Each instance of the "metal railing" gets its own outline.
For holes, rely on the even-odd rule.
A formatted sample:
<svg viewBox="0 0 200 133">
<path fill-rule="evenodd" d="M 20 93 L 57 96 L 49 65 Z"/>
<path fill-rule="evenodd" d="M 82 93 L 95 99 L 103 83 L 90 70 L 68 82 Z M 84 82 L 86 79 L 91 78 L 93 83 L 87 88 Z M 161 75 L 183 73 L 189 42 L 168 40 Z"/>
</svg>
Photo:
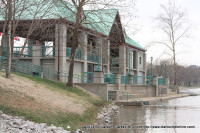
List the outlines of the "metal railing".
<svg viewBox="0 0 200 133">
<path fill-rule="evenodd" d="M 104 74 L 104 83 L 115 84 L 115 74 L 105 73 Z"/>
<path fill-rule="evenodd" d="M 129 84 L 129 76 L 127 75 L 121 75 L 121 84 Z"/>
<path fill-rule="evenodd" d="M 99 55 L 94 53 L 87 52 L 87 60 L 89 61 L 98 63 L 98 61 L 99 60 L 100 60 L 99 62 L 101 62 L 101 61 L 99 57 Z"/>
<path fill-rule="evenodd" d="M 158 79 L 158 85 L 165 85 L 165 78 L 163 77 L 164 78 L 160 77 Z"/>
<path fill-rule="evenodd" d="M 76 50 L 75 53 L 75 59 L 77 59 L 81 60 L 82 58 L 82 54 L 81 50 Z M 66 49 L 66 57 L 69 58 L 71 57 L 71 49 L 72 48 L 68 47 Z"/>
<path fill-rule="evenodd" d="M 133 85 L 153 85 L 153 76 L 133 76 Z"/>
<path fill-rule="evenodd" d="M 93 83 L 93 72 L 83 72 L 81 79 L 82 77 L 82 83 Z"/>
<path fill-rule="evenodd" d="M 150 102 L 145 101 L 137 97 L 133 94 L 125 92 L 122 92 L 122 96 L 126 96 L 127 100 L 128 103 L 130 98 L 132 100 L 134 100 L 129 102 L 137 101 L 135 102 L 141 102 L 142 104 L 142 105 L 146 106 L 144 105 L 151 106 Z"/>
<path fill-rule="evenodd" d="M 55 57 L 55 46 L 42 46 L 42 57 Z"/>
<path fill-rule="evenodd" d="M 49 80 L 57 81 L 60 79 L 57 77 L 65 77 L 66 80 L 67 78 L 67 74 L 48 69 L 48 68 L 32 64 L 33 63 L 24 62 L 19 60 L 13 59 L 12 58 L 11 65 L 11 71 L 14 72 L 25 74 L 33 76 L 41 77 Z M 6 68 L 7 58 L 5 57 L 0 57 L 0 65 L 1 69 L 5 69 Z"/>
<path fill-rule="evenodd" d="M 32 46 L 26 46 L 24 49 L 22 54 L 21 57 L 32 57 Z M 23 47 L 13 47 L 13 57 L 18 57 L 18 56 L 20 53 Z M 2 56 L 5 57 L 7 57 L 7 46 L 3 46 Z"/>
</svg>

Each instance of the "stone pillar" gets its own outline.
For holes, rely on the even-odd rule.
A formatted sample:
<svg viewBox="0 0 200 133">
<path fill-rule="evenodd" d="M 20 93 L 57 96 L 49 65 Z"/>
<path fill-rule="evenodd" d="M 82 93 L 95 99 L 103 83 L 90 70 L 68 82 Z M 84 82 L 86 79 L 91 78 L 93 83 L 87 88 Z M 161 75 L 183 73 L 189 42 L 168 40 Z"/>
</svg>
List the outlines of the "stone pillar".
<svg viewBox="0 0 200 133">
<path fill-rule="evenodd" d="M 88 42 L 87 35 L 85 31 L 81 31 L 83 32 L 79 33 L 79 38 L 78 36 L 79 40 L 79 41 L 81 49 L 82 54 L 83 66 L 82 68 L 83 72 L 87 72 L 87 46 Z"/>
<path fill-rule="evenodd" d="M 93 75 L 93 79 L 94 83 L 104 83 L 104 73 L 102 72 L 94 72 Z"/>
<path fill-rule="evenodd" d="M 169 93 L 169 78 L 165 78 L 165 83 L 167 91 L 167 96 Z"/>
<path fill-rule="evenodd" d="M 100 61 L 100 65 L 101 71 L 103 70 L 103 66 L 102 53 L 102 45 L 103 41 L 101 37 L 97 37 L 96 36 L 95 41 L 97 52 L 98 57 L 99 56 Z"/>
<path fill-rule="evenodd" d="M 145 71 L 144 75 L 146 76 L 146 57 L 147 59 L 146 53 L 143 53 L 143 63 L 144 73 Z"/>
<path fill-rule="evenodd" d="M 102 63 L 105 63 L 107 66 L 105 72 L 108 73 L 110 73 L 110 41 L 106 39 L 103 39 L 103 41 L 102 46 L 103 44 L 102 48 L 103 52 L 102 53 L 103 57 L 105 60 L 106 61 Z"/>
<path fill-rule="evenodd" d="M 110 40 L 108 40 L 108 42 L 106 46 L 108 47 L 106 47 L 107 49 L 106 53 L 107 51 L 107 63 L 106 61 L 107 65 L 107 73 L 110 73 Z"/>
<path fill-rule="evenodd" d="M 32 46 L 32 63 L 35 65 L 41 66 L 41 62 L 42 52 L 42 46 L 38 45 L 40 46 L 34 46 L 36 45 Z"/>
<path fill-rule="evenodd" d="M 129 49 L 125 47 L 126 53 L 126 68 L 129 68 L 130 55 Z"/>
<path fill-rule="evenodd" d="M 157 76 L 153 76 L 153 85 L 156 86 L 156 97 L 160 96 L 159 95 L 159 91 L 158 82 L 158 77 Z"/>
<path fill-rule="evenodd" d="M 115 81 L 117 90 L 120 90 L 121 78 L 121 74 L 116 74 Z"/>
<path fill-rule="evenodd" d="M 133 85 L 133 75 L 129 75 L 129 84 L 132 85 Z"/>
<path fill-rule="evenodd" d="M 5 32 L 4 36 L 5 37 L 1 39 L 3 39 L 2 42 L 3 46 L 7 46 L 8 42 L 8 36 Z"/>
<path fill-rule="evenodd" d="M 124 74 L 125 76 L 126 72 L 126 47 L 124 45 L 120 45 L 119 48 L 119 72 L 120 74 Z"/>
<path fill-rule="evenodd" d="M 56 71 L 60 70 L 58 71 L 61 73 L 66 73 L 66 45 L 67 33 L 67 29 L 66 25 L 62 24 L 56 24 L 55 29 L 55 71 Z M 61 77 L 63 76 L 60 74 L 59 77 L 59 81 L 63 82 L 65 81 L 65 77 Z"/>
<path fill-rule="evenodd" d="M 1 44 L 3 47 L 7 47 L 8 41 L 8 35 L 6 34 L 4 34 L 4 38 L 2 38 L 3 40 L 2 39 L 2 44 Z M 2 51 L 2 56 L 6 56 L 7 54 L 7 48 L 3 48 Z M 1 40 L 0 42 L 1 43 Z"/>
<path fill-rule="evenodd" d="M 136 62 L 135 60 L 136 65 L 136 69 L 137 73 L 136 71 L 137 75 L 136 73 L 137 77 L 139 74 L 139 53 L 137 49 L 136 52 L 136 57 L 135 58 Z"/>
</svg>

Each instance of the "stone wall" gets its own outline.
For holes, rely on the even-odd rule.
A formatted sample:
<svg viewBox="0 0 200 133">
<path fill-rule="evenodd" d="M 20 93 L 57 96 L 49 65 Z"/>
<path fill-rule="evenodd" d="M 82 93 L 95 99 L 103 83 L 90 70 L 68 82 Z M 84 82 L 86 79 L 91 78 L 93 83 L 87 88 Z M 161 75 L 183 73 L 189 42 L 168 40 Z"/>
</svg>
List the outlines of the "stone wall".
<svg viewBox="0 0 200 133">
<path fill-rule="evenodd" d="M 97 95 L 104 99 L 108 100 L 108 84 L 98 83 L 91 83 L 93 84 L 89 83 L 77 83 L 74 85 L 77 85 L 92 93 Z"/>
<path fill-rule="evenodd" d="M 150 86 L 142 85 L 133 85 L 135 86 L 130 85 L 126 85 L 126 90 L 134 94 L 137 94 L 141 96 L 139 97 L 156 97 L 156 86 L 154 86 L 148 85 Z"/>
</svg>

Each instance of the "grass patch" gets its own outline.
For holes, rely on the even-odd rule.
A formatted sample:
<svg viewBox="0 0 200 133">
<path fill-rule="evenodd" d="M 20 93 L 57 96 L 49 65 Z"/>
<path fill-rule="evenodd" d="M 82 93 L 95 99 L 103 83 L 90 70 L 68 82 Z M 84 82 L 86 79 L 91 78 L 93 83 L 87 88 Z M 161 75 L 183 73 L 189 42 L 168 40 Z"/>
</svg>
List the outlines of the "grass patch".
<svg viewBox="0 0 200 133">
<path fill-rule="evenodd" d="M 95 121 L 95 120 L 99 107 L 93 106 L 95 107 L 89 108 L 85 111 L 83 115 L 81 115 L 74 113 L 68 113 L 58 112 L 55 114 L 53 114 L 49 112 L 44 112 L 40 110 L 36 110 L 33 112 L 32 110 L 28 109 L 15 108 L 7 106 L 8 105 L 1 105 L 0 103 L 0 110 L 1 110 L 5 113 L 14 116 L 21 116 L 25 117 L 25 119 L 36 122 L 37 123 L 46 123 L 49 125 L 53 124 L 58 127 L 62 127 L 67 130 L 75 131 L 76 129 L 80 128 L 85 125 L 89 124 L 93 124 Z M 69 129 L 65 128 L 69 125 L 71 128 Z"/>
<path fill-rule="evenodd" d="M 86 92 L 82 90 L 77 88 L 78 87 L 69 88 L 71 87 L 66 87 L 66 83 L 53 81 L 47 79 L 43 79 L 39 77 L 32 76 L 18 73 L 15 73 L 16 75 L 27 78 L 37 83 L 45 85 L 51 88 L 54 88 L 55 90 L 59 90 L 63 91 L 62 90 L 73 93 L 79 96 L 86 97 L 90 97 L 89 93 Z"/>
<path fill-rule="evenodd" d="M 17 73 L 11 73 L 20 76 L 25 77 L 37 83 L 38 83 L 38 87 L 41 84 L 46 86 L 57 91 L 60 91 L 66 93 L 72 93 L 76 95 L 78 100 L 87 100 L 92 106 L 88 107 L 85 112 L 81 115 L 76 113 L 62 112 L 52 112 L 48 110 L 46 112 L 45 108 L 41 108 L 39 104 L 35 101 L 37 100 L 25 95 L 23 95 L 19 93 L 14 92 L 10 92 L 10 91 L 0 87 L 0 108 L 4 113 L 9 114 L 13 116 L 21 116 L 25 117 L 25 119 L 39 123 L 46 123 L 49 125 L 54 124 L 55 126 L 59 126 L 64 128 L 67 130 L 66 128 L 69 124 L 71 132 L 76 130 L 76 129 L 80 128 L 85 125 L 92 124 L 96 121 L 96 116 L 100 108 L 110 103 L 105 100 L 92 97 L 89 93 L 83 90 L 76 87 L 72 88 L 67 88 L 65 83 L 62 83 L 39 78 L 40 77 L 35 77 L 27 75 Z M 21 99 L 26 102 L 35 105 L 35 109 L 33 106 L 27 106 L 26 108 L 24 104 L 21 106 L 17 104 L 14 106 L 8 103 L 8 100 L 5 96 L 9 96 L 7 98 L 11 99 L 10 101 L 20 102 Z M 1 101 L 2 98 L 4 102 Z"/>
</svg>

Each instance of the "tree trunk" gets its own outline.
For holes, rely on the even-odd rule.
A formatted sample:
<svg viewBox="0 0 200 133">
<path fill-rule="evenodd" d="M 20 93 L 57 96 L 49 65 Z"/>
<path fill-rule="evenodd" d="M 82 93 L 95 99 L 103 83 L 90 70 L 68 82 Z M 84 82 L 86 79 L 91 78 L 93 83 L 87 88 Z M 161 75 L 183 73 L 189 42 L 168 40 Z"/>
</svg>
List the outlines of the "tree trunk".
<svg viewBox="0 0 200 133">
<path fill-rule="evenodd" d="M 174 85 L 177 85 L 177 78 L 176 65 L 176 57 L 175 48 L 173 51 L 173 59 L 174 63 L 173 61 L 174 65 Z"/>
<path fill-rule="evenodd" d="M 73 36 L 72 45 L 71 53 L 70 62 L 69 68 L 68 81 L 66 86 L 69 87 L 73 87 L 73 77 L 74 63 L 75 52 L 77 47 L 78 33 L 78 29 L 75 29 L 75 32 Z"/>
<path fill-rule="evenodd" d="M 9 0 L 8 3 L 8 32 L 7 30 L 8 34 L 8 38 L 7 51 L 7 58 L 6 73 L 6 78 L 10 78 L 11 72 L 11 47 L 12 39 L 11 41 L 12 37 L 11 32 L 12 28 L 11 30 L 12 26 L 12 21 L 11 23 L 12 15 L 12 0 Z"/>
<path fill-rule="evenodd" d="M 7 59 L 6 74 L 6 78 L 10 78 L 11 68 L 11 41 L 12 43 L 11 38 L 12 38 L 11 35 L 11 21 L 9 21 L 8 28 L 8 38 L 7 53 Z"/>
<path fill-rule="evenodd" d="M 72 39 L 72 44 L 71 55 L 69 68 L 68 81 L 66 85 L 68 87 L 73 87 L 73 78 L 74 62 L 75 52 L 78 46 L 78 31 L 80 24 L 81 15 L 83 4 L 85 1 L 86 0 L 81 0 L 81 3 L 80 1 L 79 6 L 77 6 L 76 21 L 75 27 L 74 29 L 74 33 Z"/>
</svg>

